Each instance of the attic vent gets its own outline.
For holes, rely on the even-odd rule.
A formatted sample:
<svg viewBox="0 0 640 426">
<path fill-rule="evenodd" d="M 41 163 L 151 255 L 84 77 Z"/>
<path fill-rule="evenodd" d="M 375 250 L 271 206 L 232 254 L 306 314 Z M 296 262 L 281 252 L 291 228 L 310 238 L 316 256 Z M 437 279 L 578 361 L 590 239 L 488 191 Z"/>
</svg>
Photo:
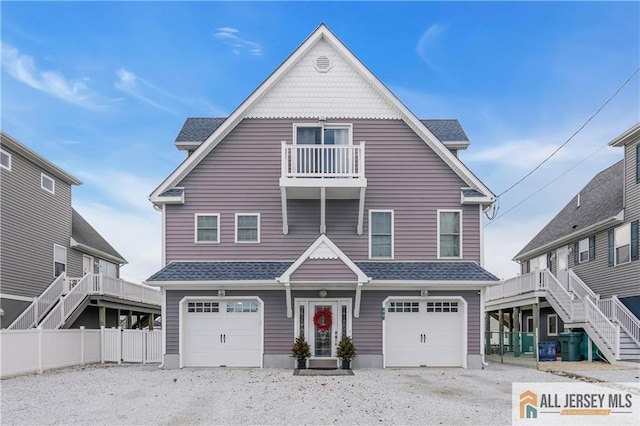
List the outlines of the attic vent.
<svg viewBox="0 0 640 426">
<path fill-rule="evenodd" d="M 325 73 L 329 71 L 330 70 L 332 66 L 331 61 L 329 57 L 323 55 L 316 58 L 315 65 L 315 69 L 319 72 Z"/>
</svg>

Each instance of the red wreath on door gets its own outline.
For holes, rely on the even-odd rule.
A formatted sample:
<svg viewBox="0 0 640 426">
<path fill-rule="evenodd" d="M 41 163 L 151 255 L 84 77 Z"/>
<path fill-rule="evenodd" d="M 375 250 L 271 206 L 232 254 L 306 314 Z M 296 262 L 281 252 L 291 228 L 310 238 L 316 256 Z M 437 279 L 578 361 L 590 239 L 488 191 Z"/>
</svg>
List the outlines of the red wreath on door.
<svg viewBox="0 0 640 426">
<path fill-rule="evenodd" d="M 332 325 L 332 315 L 331 311 L 324 309 L 326 310 L 321 310 L 316 312 L 314 316 L 313 320 L 315 327 L 323 331 L 326 331 L 330 329 Z"/>
</svg>

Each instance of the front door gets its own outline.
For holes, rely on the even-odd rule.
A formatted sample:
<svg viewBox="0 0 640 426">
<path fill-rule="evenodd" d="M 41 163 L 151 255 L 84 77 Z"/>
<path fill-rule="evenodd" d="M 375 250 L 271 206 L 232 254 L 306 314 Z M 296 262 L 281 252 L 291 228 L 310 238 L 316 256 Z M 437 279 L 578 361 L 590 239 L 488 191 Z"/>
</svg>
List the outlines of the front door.
<svg viewBox="0 0 640 426">
<path fill-rule="evenodd" d="M 93 273 L 93 257 L 83 255 L 83 276 L 88 274 Z"/>
<path fill-rule="evenodd" d="M 317 358 L 328 358 L 335 357 L 335 349 L 337 345 L 338 333 L 338 318 L 337 314 L 338 308 L 338 303 L 329 301 L 320 301 L 318 302 L 310 302 L 310 322 L 311 330 L 309 338 L 309 343 L 311 347 L 311 356 Z"/>
</svg>

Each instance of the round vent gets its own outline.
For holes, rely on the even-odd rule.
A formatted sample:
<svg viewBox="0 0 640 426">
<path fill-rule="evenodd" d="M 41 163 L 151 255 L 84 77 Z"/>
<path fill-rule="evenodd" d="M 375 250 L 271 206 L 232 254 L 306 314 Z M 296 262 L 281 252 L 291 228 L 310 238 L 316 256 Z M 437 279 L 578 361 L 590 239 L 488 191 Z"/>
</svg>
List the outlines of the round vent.
<svg viewBox="0 0 640 426">
<path fill-rule="evenodd" d="M 316 58 L 315 63 L 315 69 L 319 72 L 328 72 L 331 68 L 331 61 L 329 57 L 323 55 Z"/>
</svg>

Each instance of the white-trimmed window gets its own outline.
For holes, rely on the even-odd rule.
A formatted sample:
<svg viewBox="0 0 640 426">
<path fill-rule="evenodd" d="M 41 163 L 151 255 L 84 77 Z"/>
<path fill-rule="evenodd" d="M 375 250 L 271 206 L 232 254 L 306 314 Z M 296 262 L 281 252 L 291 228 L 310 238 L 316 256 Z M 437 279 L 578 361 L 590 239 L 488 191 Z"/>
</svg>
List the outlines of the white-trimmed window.
<svg viewBox="0 0 640 426">
<path fill-rule="evenodd" d="M 228 302 L 226 312 L 231 313 L 257 313 L 259 309 L 258 301 L 238 301 L 236 302 Z"/>
<path fill-rule="evenodd" d="M 616 265 L 624 263 L 630 262 L 631 258 L 631 228 L 630 224 L 626 224 L 619 227 L 614 230 L 614 241 L 615 263 Z"/>
<path fill-rule="evenodd" d="M 235 238 L 236 243 L 260 243 L 260 213 L 236 213 L 235 218 L 236 227 Z"/>
<path fill-rule="evenodd" d="M 341 146 L 347 146 L 352 144 L 352 124 L 307 124 L 294 124 L 294 144 L 299 145 L 295 159 L 296 163 L 296 172 L 305 174 L 348 173 L 352 171 L 349 151 L 345 149 L 324 149 L 324 147 Z"/>
<path fill-rule="evenodd" d="M 188 302 L 187 307 L 187 311 L 190 313 L 215 313 L 219 312 L 219 302 L 207 302 L 201 301 L 199 302 Z"/>
<path fill-rule="evenodd" d="M 55 183 L 54 179 L 47 175 L 43 173 L 41 173 L 41 188 L 50 193 L 55 194 Z"/>
<path fill-rule="evenodd" d="M 462 210 L 438 210 L 438 258 L 458 258 L 462 257 Z"/>
<path fill-rule="evenodd" d="M 557 314 L 549 314 L 547 317 L 547 335 L 550 336 L 557 336 L 558 334 L 558 319 Z"/>
<path fill-rule="evenodd" d="M 54 276 L 57 277 L 66 271 L 67 261 L 67 249 L 60 245 L 54 243 L 53 253 L 54 263 L 53 268 L 54 272 Z"/>
<path fill-rule="evenodd" d="M 426 312 L 444 313 L 445 312 L 458 312 L 458 302 L 427 302 Z"/>
<path fill-rule="evenodd" d="M 111 262 L 105 261 L 107 260 L 100 259 L 99 262 L 99 272 L 104 275 L 112 277 L 117 277 L 117 265 Z"/>
<path fill-rule="evenodd" d="M 531 333 L 535 331 L 534 328 L 533 317 L 531 316 L 525 316 L 525 324 L 526 324 L 525 328 L 525 332 L 527 332 Z"/>
<path fill-rule="evenodd" d="M 589 260 L 589 240 L 588 238 L 586 239 L 580 240 L 578 244 L 579 252 L 579 262 L 581 263 L 585 262 Z"/>
<path fill-rule="evenodd" d="M 388 312 L 403 313 L 419 313 L 419 302 L 389 302 Z"/>
<path fill-rule="evenodd" d="M 370 258 L 382 258 L 389 259 L 394 257 L 394 215 L 393 210 L 370 210 L 369 215 L 369 234 Z"/>
<path fill-rule="evenodd" d="M 219 214 L 195 214 L 195 243 L 219 243 L 220 240 L 219 235 Z"/>
<path fill-rule="evenodd" d="M 11 172 L 11 168 L 12 158 L 11 154 L 1 149 L 0 150 L 0 167 L 5 169 Z"/>
</svg>

